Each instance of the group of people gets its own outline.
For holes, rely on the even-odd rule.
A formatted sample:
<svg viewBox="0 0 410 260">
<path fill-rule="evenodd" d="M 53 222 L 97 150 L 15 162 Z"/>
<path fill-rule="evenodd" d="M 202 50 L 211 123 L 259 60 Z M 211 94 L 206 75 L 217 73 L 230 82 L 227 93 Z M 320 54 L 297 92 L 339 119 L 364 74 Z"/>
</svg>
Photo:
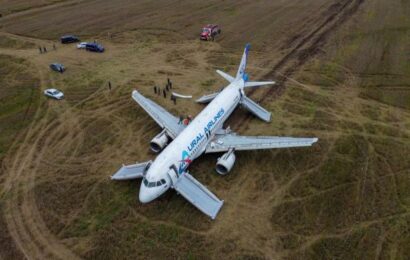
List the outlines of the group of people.
<svg viewBox="0 0 410 260">
<path fill-rule="evenodd" d="M 161 88 L 156 86 L 153 87 L 154 91 L 155 94 L 160 95 L 162 94 L 165 99 L 167 96 L 167 92 L 169 92 L 172 88 L 172 83 L 170 79 L 168 78 L 167 77 L 167 82 L 164 89 L 163 88 L 161 93 Z M 176 105 L 176 97 L 171 94 L 171 99 Z"/>
<path fill-rule="evenodd" d="M 43 47 L 40 46 L 38 47 L 39 51 L 40 54 L 45 53 L 47 53 L 47 49 L 44 45 Z M 57 49 L 55 44 L 53 44 L 53 50 L 56 50 Z"/>
</svg>

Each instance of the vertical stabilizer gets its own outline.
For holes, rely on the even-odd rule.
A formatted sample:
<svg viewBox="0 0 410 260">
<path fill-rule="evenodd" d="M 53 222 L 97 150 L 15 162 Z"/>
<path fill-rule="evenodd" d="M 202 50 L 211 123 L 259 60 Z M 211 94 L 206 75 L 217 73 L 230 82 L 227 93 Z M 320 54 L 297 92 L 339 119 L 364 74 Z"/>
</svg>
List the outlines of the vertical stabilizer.
<svg viewBox="0 0 410 260">
<path fill-rule="evenodd" d="M 244 78 L 245 74 L 245 72 L 247 60 L 248 53 L 250 48 L 250 43 L 246 44 L 243 55 L 241 61 L 238 71 L 236 75 L 236 79 L 243 78 Z"/>
</svg>

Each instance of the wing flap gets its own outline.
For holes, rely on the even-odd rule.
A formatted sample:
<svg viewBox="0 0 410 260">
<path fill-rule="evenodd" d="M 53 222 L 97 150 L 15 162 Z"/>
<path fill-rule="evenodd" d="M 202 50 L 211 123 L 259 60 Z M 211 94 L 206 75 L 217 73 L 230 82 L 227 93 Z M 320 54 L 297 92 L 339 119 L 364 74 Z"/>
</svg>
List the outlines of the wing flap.
<svg viewBox="0 0 410 260">
<path fill-rule="evenodd" d="M 181 175 L 173 186 L 176 191 L 177 191 L 186 199 L 197 208 L 205 214 L 214 219 L 215 219 L 222 206 L 224 202 L 223 200 L 219 200 L 216 196 L 203 185 L 190 175 L 190 174 L 186 172 Z"/>
<path fill-rule="evenodd" d="M 240 136 L 232 134 L 229 134 L 221 136 L 216 136 L 216 139 L 210 142 L 207 147 L 205 152 L 208 153 L 219 152 L 223 152 L 227 151 L 231 148 L 234 148 L 236 150 L 254 150 L 265 149 L 280 148 L 301 147 L 310 146 L 314 143 L 317 142 L 318 138 L 295 138 L 291 137 L 259 136 Z"/>
<path fill-rule="evenodd" d="M 157 104 L 149 99 L 140 94 L 136 89 L 132 93 L 132 97 L 163 129 L 164 127 L 173 139 L 184 129 L 183 125 L 178 124 L 179 119 L 171 114 L 162 107 Z"/>
<path fill-rule="evenodd" d="M 111 177 L 112 180 L 129 180 L 138 178 L 142 178 L 144 173 L 147 168 L 152 162 L 151 160 L 143 163 L 139 163 L 131 165 L 124 165 L 113 175 Z"/>
</svg>

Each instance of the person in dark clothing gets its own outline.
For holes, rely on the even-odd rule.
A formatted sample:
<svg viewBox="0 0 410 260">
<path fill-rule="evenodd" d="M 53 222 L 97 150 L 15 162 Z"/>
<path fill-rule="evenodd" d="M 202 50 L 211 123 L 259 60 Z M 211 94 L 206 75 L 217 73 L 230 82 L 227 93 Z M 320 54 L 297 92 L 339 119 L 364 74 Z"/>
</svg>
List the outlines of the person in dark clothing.
<svg viewBox="0 0 410 260">
<path fill-rule="evenodd" d="M 56 46 L 57 45 L 53 44 L 53 49 L 56 50 Z"/>
<path fill-rule="evenodd" d="M 153 90 L 154 88 L 154 93 L 157 94 L 157 87 L 155 85 L 154 87 Z"/>
<path fill-rule="evenodd" d="M 47 51 L 46 47 L 43 47 L 43 52 L 46 53 Z"/>
<path fill-rule="evenodd" d="M 108 85 L 110 92 L 112 87 L 112 86 L 110 81 L 108 81 Z"/>
<path fill-rule="evenodd" d="M 179 116 L 179 120 L 178 124 L 183 124 L 184 117 L 181 115 Z"/>
<path fill-rule="evenodd" d="M 42 54 L 42 49 L 43 48 L 39 47 L 39 53 Z"/>
<path fill-rule="evenodd" d="M 171 99 L 173 102 L 175 106 L 176 104 L 176 97 L 173 95 L 171 95 Z"/>
<path fill-rule="evenodd" d="M 158 95 L 162 94 L 161 93 L 161 90 L 159 86 L 158 88 Z"/>
<path fill-rule="evenodd" d="M 166 90 L 164 88 L 163 93 L 164 98 L 166 98 Z"/>
<path fill-rule="evenodd" d="M 167 83 L 165 87 L 166 91 L 169 91 L 168 85 Z"/>
<path fill-rule="evenodd" d="M 168 84 L 170 90 L 171 88 L 172 90 L 172 82 L 170 80 Z"/>
</svg>

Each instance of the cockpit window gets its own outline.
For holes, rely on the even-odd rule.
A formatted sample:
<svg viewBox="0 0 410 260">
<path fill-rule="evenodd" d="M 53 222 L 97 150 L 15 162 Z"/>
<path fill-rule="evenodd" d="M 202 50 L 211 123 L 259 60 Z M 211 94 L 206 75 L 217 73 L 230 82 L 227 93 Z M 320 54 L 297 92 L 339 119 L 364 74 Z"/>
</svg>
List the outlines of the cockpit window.
<svg viewBox="0 0 410 260">
<path fill-rule="evenodd" d="M 163 179 L 162 179 L 159 181 L 150 182 L 146 179 L 144 177 L 143 182 L 145 186 L 150 188 L 153 187 L 157 187 L 162 185 L 166 183 L 167 182 Z"/>
</svg>

